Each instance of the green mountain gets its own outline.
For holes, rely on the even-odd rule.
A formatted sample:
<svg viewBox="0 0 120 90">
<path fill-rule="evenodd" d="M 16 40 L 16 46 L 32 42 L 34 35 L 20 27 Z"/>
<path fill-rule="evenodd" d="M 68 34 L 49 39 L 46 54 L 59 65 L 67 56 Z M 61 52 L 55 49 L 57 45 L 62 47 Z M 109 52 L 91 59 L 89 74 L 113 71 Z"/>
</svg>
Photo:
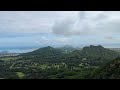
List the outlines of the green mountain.
<svg viewBox="0 0 120 90">
<path fill-rule="evenodd" d="M 90 45 L 89 47 L 85 47 L 81 50 L 76 50 L 67 55 L 66 55 L 64 60 L 67 60 L 69 62 L 75 61 L 73 62 L 77 61 L 78 62 L 84 62 L 94 65 L 92 64 L 97 65 L 101 65 L 110 61 L 111 60 L 115 59 L 115 58 L 120 56 L 120 53 L 112 50 L 107 49 L 101 46 L 102 45 L 96 46 Z"/>
<path fill-rule="evenodd" d="M 81 50 L 75 50 L 69 53 L 63 53 L 63 51 L 57 48 L 49 47 L 51 46 L 40 48 L 32 52 L 22 54 L 18 56 L 14 57 L 1 57 L 0 60 L 0 78 L 4 78 L 9 79 L 13 78 L 13 79 L 17 78 L 22 79 L 22 78 L 29 79 L 105 79 L 120 79 L 120 58 L 115 59 L 115 58 L 120 56 L 119 52 L 107 49 L 99 45 L 100 46 L 96 46 L 90 45 L 89 47 L 85 47 Z"/>
<path fill-rule="evenodd" d="M 23 61 L 24 59 L 27 60 L 32 60 L 35 61 L 33 60 L 37 61 L 35 60 L 40 61 L 57 61 L 59 58 L 60 60 L 60 58 L 63 54 L 61 50 L 53 48 L 54 47 L 47 46 L 49 47 L 45 47 L 35 50 L 35 51 L 22 54 L 19 56 L 22 56 Z"/>
<path fill-rule="evenodd" d="M 90 47 L 84 47 L 81 52 L 81 55 L 84 57 L 93 57 L 98 58 L 100 57 L 109 58 L 107 59 L 111 58 L 112 59 L 118 57 L 120 54 L 118 52 L 111 50 L 107 49 L 102 46 L 101 45 L 97 46 L 90 45 Z"/>
<path fill-rule="evenodd" d="M 117 58 L 114 60 L 108 63 L 103 67 L 100 69 L 99 69 L 92 73 L 92 78 L 99 79 L 120 79 L 120 57 L 118 58 Z"/>
<path fill-rule="evenodd" d="M 43 53 L 47 55 L 56 54 L 56 55 L 61 53 L 61 51 L 52 47 L 49 46 L 47 47 L 40 48 L 32 52 L 29 52 L 23 55 L 38 55 L 43 54 Z"/>
<path fill-rule="evenodd" d="M 111 50 L 105 48 L 101 46 L 102 45 L 96 46 L 90 45 L 89 47 L 85 47 L 81 50 L 75 50 L 71 52 L 67 53 L 63 53 L 63 52 L 64 51 L 59 48 L 54 48 L 49 46 L 47 47 L 41 48 L 32 52 L 26 53 L 21 55 L 23 60 L 41 61 L 47 62 L 51 61 L 52 62 L 56 61 L 57 62 L 61 62 L 72 63 L 77 64 L 82 63 L 86 63 L 90 65 L 96 66 L 103 65 L 108 62 L 120 56 L 119 52 L 118 52 Z M 70 47 L 66 46 L 68 47 L 66 48 L 72 48 Z"/>
</svg>

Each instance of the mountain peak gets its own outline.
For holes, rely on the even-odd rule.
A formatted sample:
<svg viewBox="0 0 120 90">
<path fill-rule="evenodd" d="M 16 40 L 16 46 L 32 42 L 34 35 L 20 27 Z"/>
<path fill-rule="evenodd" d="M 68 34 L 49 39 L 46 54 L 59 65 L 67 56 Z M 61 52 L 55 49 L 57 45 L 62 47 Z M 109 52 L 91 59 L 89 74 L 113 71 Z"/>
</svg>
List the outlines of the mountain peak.
<svg viewBox="0 0 120 90">
<path fill-rule="evenodd" d="M 73 47 L 69 45 L 65 45 L 64 47 L 68 48 L 71 47 L 69 48 Z"/>
<path fill-rule="evenodd" d="M 100 45 L 96 46 L 92 45 L 88 46 L 87 46 L 82 49 L 84 50 L 89 48 L 90 49 L 104 49 L 104 47 Z"/>
<path fill-rule="evenodd" d="M 120 54 L 116 52 L 105 48 L 103 46 L 99 45 L 98 46 L 90 45 L 89 47 L 85 47 L 83 48 L 81 54 L 82 52 L 82 55 L 86 56 L 90 56 L 94 57 L 98 56 L 99 57 L 108 57 L 106 58 L 112 57 L 116 57 Z"/>
<path fill-rule="evenodd" d="M 104 48 L 102 45 L 94 46 L 95 45 L 90 45 L 90 47 L 100 47 Z"/>
<path fill-rule="evenodd" d="M 45 47 L 46 48 L 52 48 L 53 50 L 53 47 L 49 46 Z"/>
<path fill-rule="evenodd" d="M 51 46 L 46 46 L 49 48 L 51 48 Z"/>
</svg>

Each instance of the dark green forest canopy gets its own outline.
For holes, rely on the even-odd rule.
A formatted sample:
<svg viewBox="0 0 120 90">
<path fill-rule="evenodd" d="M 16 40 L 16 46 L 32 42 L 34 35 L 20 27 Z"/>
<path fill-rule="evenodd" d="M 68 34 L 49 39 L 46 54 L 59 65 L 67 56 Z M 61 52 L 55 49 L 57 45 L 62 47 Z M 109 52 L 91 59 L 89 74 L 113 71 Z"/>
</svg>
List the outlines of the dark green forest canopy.
<svg viewBox="0 0 120 90">
<path fill-rule="evenodd" d="M 120 57 L 117 58 L 106 64 L 106 65 L 92 73 L 92 78 L 99 79 L 120 79 Z"/>
</svg>

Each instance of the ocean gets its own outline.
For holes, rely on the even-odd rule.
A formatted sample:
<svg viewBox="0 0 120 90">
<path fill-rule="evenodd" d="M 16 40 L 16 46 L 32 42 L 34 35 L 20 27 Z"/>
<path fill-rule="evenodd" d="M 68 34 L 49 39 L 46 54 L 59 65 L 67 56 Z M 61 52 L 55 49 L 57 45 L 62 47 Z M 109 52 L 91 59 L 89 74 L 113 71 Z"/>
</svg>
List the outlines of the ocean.
<svg viewBox="0 0 120 90">
<path fill-rule="evenodd" d="M 0 48 L 0 52 L 4 52 L 13 53 L 25 53 L 33 51 L 39 48 L 28 48 L 24 47 L 26 48 Z"/>
</svg>

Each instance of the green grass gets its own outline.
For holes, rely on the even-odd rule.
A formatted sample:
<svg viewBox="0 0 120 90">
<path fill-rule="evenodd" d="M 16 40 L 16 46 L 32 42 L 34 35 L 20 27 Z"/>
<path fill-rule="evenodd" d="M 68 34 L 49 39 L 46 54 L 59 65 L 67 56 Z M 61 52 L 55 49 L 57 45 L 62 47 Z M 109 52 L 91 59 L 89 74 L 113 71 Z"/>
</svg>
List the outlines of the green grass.
<svg viewBox="0 0 120 90">
<path fill-rule="evenodd" d="M 16 72 L 19 78 L 21 78 L 25 76 L 24 73 L 20 72 Z"/>
<path fill-rule="evenodd" d="M 17 57 L 0 57 L 0 60 L 6 61 L 11 60 L 15 60 L 19 58 Z"/>
</svg>

